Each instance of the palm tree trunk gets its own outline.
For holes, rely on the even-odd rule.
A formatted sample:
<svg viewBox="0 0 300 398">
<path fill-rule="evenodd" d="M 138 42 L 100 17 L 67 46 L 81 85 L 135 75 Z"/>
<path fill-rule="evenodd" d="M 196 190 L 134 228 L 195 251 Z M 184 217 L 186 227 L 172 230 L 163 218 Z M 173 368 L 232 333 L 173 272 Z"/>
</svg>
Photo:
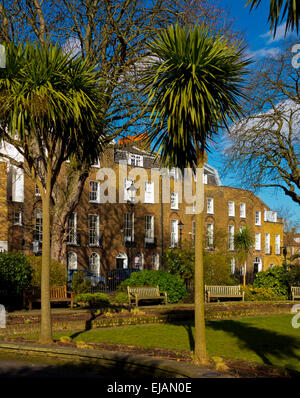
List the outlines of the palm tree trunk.
<svg viewBox="0 0 300 398">
<path fill-rule="evenodd" d="M 47 175 L 46 192 L 42 196 L 42 222 L 43 232 L 42 255 L 41 289 L 41 317 L 40 342 L 46 344 L 53 342 L 52 333 L 51 311 L 50 298 L 50 261 L 51 257 L 50 226 L 50 214 L 51 176 L 51 172 L 48 166 Z"/>
<path fill-rule="evenodd" d="M 205 320 L 204 315 L 204 283 L 203 260 L 203 208 L 200 213 L 196 213 L 195 218 L 196 223 L 195 240 L 195 287 L 194 285 L 195 293 L 195 302 L 194 306 L 195 314 L 195 337 L 194 360 L 195 365 L 205 365 L 209 362 L 206 350 Z M 203 159 L 203 154 L 199 150 L 197 168 L 203 169 L 204 160 Z M 203 193 L 197 189 L 198 193 L 196 199 L 197 203 L 201 203 L 201 197 L 198 197 Z M 198 178 L 202 179 L 199 183 L 203 184 L 203 175 L 202 174 Z"/>
<path fill-rule="evenodd" d="M 246 286 L 246 262 L 245 260 L 244 265 L 243 280 L 243 286 Z"/>
</svg>

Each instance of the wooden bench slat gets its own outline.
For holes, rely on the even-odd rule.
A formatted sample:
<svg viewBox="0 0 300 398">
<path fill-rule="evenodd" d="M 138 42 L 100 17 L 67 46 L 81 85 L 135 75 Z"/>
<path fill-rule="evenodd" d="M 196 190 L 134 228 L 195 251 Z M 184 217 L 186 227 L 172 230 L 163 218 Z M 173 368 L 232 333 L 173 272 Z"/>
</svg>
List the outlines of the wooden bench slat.
<svg viewBox="0 0 300 398">
<path fill-rule="evenodd" d="M 72 292 L 68 292 L 67 289 L 66 285 L 62 286 L 56 286 L 50 287 L 50 302 L 70 302 L 71 304 L 71 308 L 73 308 L 74 297 L 74 293 Z M 32 308 L 32 303 L 35 302 L 40 302 L 41 300 L 41 289 L 38 287 L 29 287 L 31 288 L 24 289 L 23 292 L 23 306 L 26 307 L 26 301 L 28 301 L 30 311 Z"/>
<path fill-rule="evenodd" d="M 212 297 L 227 298 L 242 298 L 244 302 L 244 292 L 241 291 L 241 287 L 240 285 L 234 286 L 230 286 L 210 285 L 205 285 L 205 297 L 207 302 L 210 302 L 210 298 Z"/>
<path fill-rule="evenodd" d="M 292 300 L 294 301 L 295 298 L 300 298 L 300 286 L 292 286 L 291 288 Z"/>
<path fill-rule="evenodd" d="M 167 304 L 167 292 L 160 292 L 158 286 L 154 287 L 146 286 L 133 287 L 129 286 L 127 288 L 128 292 L 128 296 L 129 304 L 132 304 L 133 299 L 137 307 L 138 305 L 139 300 L 155 299 L 159 299 L 164 300 L 165 304 Z"/>
</svg>

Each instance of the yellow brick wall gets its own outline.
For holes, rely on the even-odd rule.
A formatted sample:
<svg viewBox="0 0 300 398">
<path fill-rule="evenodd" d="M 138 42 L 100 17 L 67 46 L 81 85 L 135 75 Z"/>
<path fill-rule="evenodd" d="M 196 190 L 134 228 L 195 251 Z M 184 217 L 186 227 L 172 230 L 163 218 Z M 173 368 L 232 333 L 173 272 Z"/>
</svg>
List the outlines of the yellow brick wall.
<svg viewBox="0 0 300 398">
<path fill-rule="evenodd" d="M 145 268 L 151 268 L 151 258 L 153 254 L 162 254 L 162 242 L 164 250 L 170 247 L 171 220 L 176 219 L 183 222 L 182 237 L 182 242 L 192 243 L 192 223 L 194 216 L 185 213 L 186 203 L 180 204 L 178 210 L 172 210 L 170 203 L 138 204 L 134 206 L 136 247 L 131 249 L 124 247 L 122 230 L 124 222 L 124 213 L 131 211 L 129 204 L 94 204 L 89 202 L 89 181 L 97 179 L 98 168 L 92 168 L 85 184 L 83 193 L 76 211 L 78 219 L 77 229 L 80 236 L 80 246 L 68 246 L 66 251 L 73 251 L 77 253 L 79 267 L 88 268 L 90 254 L 94 252 L 99 253 L 101 260 L 101 269 L 102 273 L 110 269 L 114 269 L 116 264 L 116 256 L 121 252 L 126 253 L 128 257 L 134 258 L 138 252 L 143 253 Z M 253 264 L 255 257 L 260 257 L 263 264 L 263 269 L 267 269 L 270 264 L 282 264 L 282 256 L 274 256 L 275 234 L 279 233 L 282 240 L 283 236 L 283 225 L 280 220 L 276 223 L 264 222 L 264 210 L 269 208 L 256 196 L 250 191 L 223 186 L 205 185 L 204 222 L 203 238 L 205 235 L 207 222 L 214 223 L 214 231 L 224 231 L 224 246 L 228 248 L 228 225 L 234 225 L 236 234 L 241 226 L 248 225 L 252 231 L 261 233 L 261 251 L 253 251 L 248 261 L 247 268 L 249 272 L 253 272 Z M 41 207 L 40 198 L 34 195 L 34 185 L 30 179 L 25 176 L 25 197 L 24 204 L 18 204 L 10 203 L 8 212 L 5 188 L 6 175 L 2 167 L 0 178 L 3 187 L 0 191 L 1 220 L 0 227 L 0 236 L 9 237 L 10 245 L 10 250 L 18 250 L 22 249 L 28 254 L 32 252 L 34 209 Z M 103 247 L 89 247 L 88 242 L 88 214 L 96 214 L 100 216 L 100 237 L 103 233 Z M 154 215 L 155 219 L 155 235 L 158 245 L 154 248 L 144 248 L 145 214 Z M 114 162 L 114 148 L 109 148 L 101 157 L 101 167 L 113 168 L 116 172 L 118 185 L 118 164 Z M 8 229 L 9 211 L 11 216 L 15 208 L 23 210 L 24 226 L 22 231 L 11 225 Z M 269 256 L 264 253 L 264 235 L 268 231 L 271 235 L 271 242 L 272 252 Z M 206 209 L 207 198 L 214 198 L 214 214 L 207 214 Z M 261 211 L 262 226 L 254 226 L 255 210 Z M 228 217 L 228 201 L 233 201 L 235 205 L 235 217 Z M 246 218 L 241 218 L 239 206 L 241 202 L 246 203 Z M 174 180 L 171 179 L 171 193 L 174 189 Z M 62 172 L 61 180 L 65 182 L 65 174 Z M 149 180 L 151 170 L 147 169 Z M 24 238 L 25 246 L 21 245 Z M 132 168 L 128 165 L 128 171 Z"/>
</svg>

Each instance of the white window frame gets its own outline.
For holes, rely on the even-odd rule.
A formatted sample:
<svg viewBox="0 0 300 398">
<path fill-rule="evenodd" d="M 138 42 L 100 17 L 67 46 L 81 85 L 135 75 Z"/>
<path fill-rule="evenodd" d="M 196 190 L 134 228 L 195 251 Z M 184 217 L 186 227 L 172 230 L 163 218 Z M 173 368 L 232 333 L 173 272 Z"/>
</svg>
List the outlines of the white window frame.
<svg viewBox="0 0 300 398">
<path fill-rule="evenodd" d="M 100 201 L 100 182 L 98 181 L 91 180 L 89 183 L 89 202 L 92 203 L 99 203 Z M 96 188 L 96 189 L 93 188 L 97 187 Z"/>
<path fill-rule="evenodd" d="M 273 222 L 277 222 L 277 213 L 276 211 L 272 211 L 270 210 L 264 209 L 264 221 Z"/>
<path fill-rule="evenodd" d="M 143 156 L 141 155 L 130 153 L 129 152 L 128 160 L 128 164 L 132 166 L 139 167 L 143 167 Z"/>
<path fill-rule="evenodd" d="M 210 214 L 214 214 L 214 199 L 212 198 L 207 198 L 207 213 Z"/>
<path fill-rule="evenodd" d="M 137 269 L 142 270 L 144 269 L 144 257 L 143 253 L 139 252 L 134 258 L 134 262 L 135 268 L 139 268 Z"/>
<path fill-rule="evenodd" d="M 171 192 L 171 209 L 178 210 L 178 192 Z"/>
<path fill-rule="evenodd" d="M 255 225 L 260 226 L 261 226 L 261 211 L 255 211 Z"/>
<path fill-rule="evenodd" d="M 125 201 L 129 201 L 130 199 L 128 190 L 131 185 L 132 185 L 133 181 L 132 179 L 129 179 L 125 177 L 124 180 L 124 199 Z"/>
<path fill-rule="evenodd" d="M 234 249 L 234 227 L 233 225 L 229 225 L 228 228 L 228 250 L 233 251 Z"/>
<path fill-rule="evenodd" d="M 270 254 L 270 233 L 265 233 L 265 254 Z"/>
<path fill-rule="evenodd" d="M 240 202 L 240 218 L 246 218 L 246 203 L 242 202 L 241 204 Z"/>
<path fill-rule="evenodd" d="M 43 238 L 42 217 L 43 219 L 42 213 L 42 209 L 36 209 L 35 212 L 35 234 L 34 232 L 35 237 L 35 241 L 42 242 Z"/>
<path fill-rule="evenodd" d="M 174 248 L 178 246 L 178 220 L 176 219 L 171 219 L 171 248 Z"/>
<path fill-rule="evenodd" d="M 94 252 L 89 256 L 89 271 L 93 273 L 93 275 L 98 276 L 100 275 L 100 256 L 98 253 Z M 95 261 L 96 258 L 96 263 Z"/>
<path fill-rule="evenodd" d="M 157 253 L 153 253 L 151 257 L 151 261 L 152 269 L 157 270 L 159 270 L 159 254 Z"/>
<path fill-rule="evenodd" d="M 233 217 L 235 216 L 235 202 L 233 201 L 228 201 L 228 216 Z"/>
<path fill-rule="evenodd" d="M 134 214 L 132 213 L 124 213 L 124 242 L 134 242 Z"/>
<path fill-rule="evenodd" d="M 260 251 L 261 249 L 261 233 L 255 233 L 255 250 L 256 250 Z"/>
<path fill-rule="evenodd" d="M 78 266 L 77 257 L 77 253 L 72 251 L 71 251 L 67 253 L 68 258 L 67 256 L 68 268 L 68 270 L 77 270 Z M 72 258 L 73 256 L 73 260 Z"/>
<path fill-rule="evenodd" d="M 89 240 L 89 246 L 99 246 L 99 241 L 100 223 L 100 219 L 99 215 L 95 214 L 89 214 L 88 216 L 88 220 Z"/>
<path fill-rule="evenodd" d="M 214 235 L 213 224 L 211 223 L 207 223 L 206 226 L 206 247 L 209 248 L 213 247 L 214 241 Z"/>
<path fill-rule="evenodd" d="M 154 182 L 148 181 L 146 181 L 145 184 L 145 194 L 144 203 L 154 203 Z"/>
<path fill-rule="evenodd" d="M 77 213 L 72 213 L 68 221 L 68 231 L 67 244 L 70 245 L 77 245 Z"/>
<path fill-rule="evenodd" d="M 233 256 L 231 259 L 231 265 L 230 263 L 231 269 L 231 274 L 235 274 L 235 264 L 236 266 L 235 262 L 235 258 Z"/>
<path fill-rule="evenodd" d="M 17 202 L 24 202 L 24 170 L 21 168 L 14 166 L 12 166 L 12 201 Z"/>
<path fill-rule="evenodd" d="M 145 215 L 145 242 L 148 243 L 153 243 L 154 241 L 154 215 Z"/>
<path fill-rule="evenodd" d="M 22 225 L 22 211 L 14 211 L 14 217 L 13 224 L 16 225 Z"/>
<path fill-rule="evenodd" d="M 275 237 L 275 255 L 280 255 L 280 243 L 281 241 L 280 234 L 276 234 Z"/>
</svg>

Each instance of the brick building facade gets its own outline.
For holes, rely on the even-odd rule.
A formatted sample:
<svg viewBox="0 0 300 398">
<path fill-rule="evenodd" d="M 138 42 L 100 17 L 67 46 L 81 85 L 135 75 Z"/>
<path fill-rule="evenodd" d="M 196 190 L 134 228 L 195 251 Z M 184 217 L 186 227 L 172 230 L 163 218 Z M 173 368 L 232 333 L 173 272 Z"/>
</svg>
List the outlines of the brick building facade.
<svg viewBox="0 0 300 398">
<path fill-rule="evenodd" d="M 101 156 L 98 164 L 93 166 L 87 179 L 79 204 L 69 220 L 69 232 L 66 244 L 66 255 L 65 262 L 69 269 L 89 269 L 96 274 L 104 275 L 106 271 L 117 268 L 136 267 L 143 269 L 161 269 L 161 259 L 165 249 L 179 246 L 183 241 L 193 245 L 195 234 L 195 226 L 192 202 L 184 202 L 187 190 L 179 171 L 174 170 L 162 172 L 157 161 L 150 151 L 143 150 L 134 142 L 123 142 L 122 145 L 111 145 Z M 255 235 L 255 246 L 247 264 L 247 271 L 249 275 L 272 266 L 282 264 L 283 228 L 282 220 L 277 218 L 277 214 L 250 191 L 230 187 L 222 186 L 217 171 L 205 163 L 204 174 L 204 229 L 203 234 L 206 250 L 217 250 L 214 238 L 218 231 L 222 231 L 227 248 L 232 255 L 232 270 L 238 271 L 240 266 L 234 259 L 233 235 L 242 227 L 247 224 Z M 33 183 L 21 171 L 3 160 L 0 164 L 0 250 L 21 251 L 27 254 L 41 251 L 42 228 L 42 218 L 40 197 Z M 104 203 L 110 188 L 116 187 L 116 203 Z M 129 201 L 132 187 L 137 187 L 134 204 Z M 196 185 L 195 178 L 191 176 L 191 193 L 195 193 Z"/>
</svg>

